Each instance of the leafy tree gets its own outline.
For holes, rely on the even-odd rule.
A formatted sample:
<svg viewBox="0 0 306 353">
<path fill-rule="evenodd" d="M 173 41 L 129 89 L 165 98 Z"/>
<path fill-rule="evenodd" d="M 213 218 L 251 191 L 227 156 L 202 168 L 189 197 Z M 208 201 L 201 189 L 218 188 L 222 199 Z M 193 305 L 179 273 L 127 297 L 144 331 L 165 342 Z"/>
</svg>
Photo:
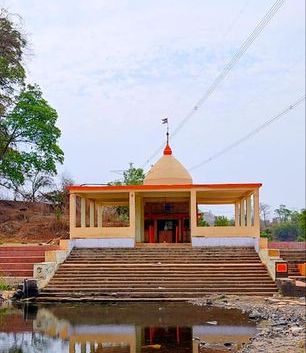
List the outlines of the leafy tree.
<svg viewBox="0 0 306 353">
<path fill-rule="evenodd" d="M 296 241 L 298 237 L 299 233 L 299 229 L 297 224 L 290 222 L 284 222 L 273 225 L 271 230 L 273 239 L 276 239 L 282 241 Z"/>
<path fill-rule="evenodd" d="M 144 170 L 141 168 L 135 168 L 131 162 L 128 169 L 123 171 L 123 179 L 122 181 L 118 180 L 110 182 L 109 184 L 112 185 L 139 185 L 143 184 L 143 179 L 144 181 L 145 175 Z M 115 207 L 117 215 L 118 215 L 119 219 L 123 221 L 127 221 L 129 218 L 129 208 L 126 206 L 119 206 Z"/>
<path fill-rule="evenodd" d="M 272 225 L 271 230 L 273 239 L 276 239 L 282 241 L 288 241 L 305 240 L 305 220 L 306 216 L 305 214 L 305 210 L 302 210 L 301 212 L 288 209 L 285 205 L 280 205 L 279 208 L 274 211 L 277 216 L 278 222 Z"/>
<path fill-rule="evenodd" d="M 13 188 L 13 185 L 21 185 L 25 182 L 25 177 L 41 173 L 48 175 L 55 175 L 57 171 L 56 168 L 56 162 L 63 163 L 63 153 L 58 144 L 58 140 L 61 134 L 60 130 L 55 126 L 57 119 L 57 113 L 42 97 L 42 93 L 37 85 L 33 86 L 29 85 L 22 90 L 17 99 L 17 103 L 8 115 L 0 121 L 2 131 L 4 132 L 0 141 L 0 184 L 8 188 Z"/>
<path fill-rule="evenodd" d="M 262 217 L 265 228 L 267 225 L 267 219 L 270 213 L 270 211 L 271 207 L 267 204 L 263 203 L 260 203 L 260 213 Z"/>
<path fill-rule="evenodd" d="M 141 168 L 135 168 L 133 165 L 133 163 L 130 163 L 130 165 L 129 169 L 125 170 L 123 173 L 123 184 L 126 185 L 138 185 L 143 184 L 143 181 L 145 177 L 144 170 Z"/>
<path fill-rule="evenodd" d="M 272 233 L 271 229 L 267 228 L 268 229 L 263 230 L 260 232 L 260 236 L 264 238 L 268 238 L 268 240 L 272 240 L 273 239 L 272 234 Z"/>
<path fill-rule="evenodd" d="M 299 227 L 299 233 L 298 240 L 301 241 L 306 241 L 306 209 L 303 209 L 300 213 L 298 221 Z"/>
<path fill-rule="evenodd" d="M 68 177 L 63 176 L 60 183 L 59 187 L 57 187 L 49 192 L 43 194 L 44 199 L 51 204 L 55 212 L 57 220 L 60 220 L 61 216 L 68 210 L 69 200 L 69 194 L 68 187 L 72 185 L 74 183 L 72 179 Z"/>
<path fill-rule="evenodd" d="M 230 226 L 231 224 L 230 218 L 229 220 L 226 216 L 216 216 L 215 219 L 214 225 L 217 226 Z"/>
<path fill-rule="evenodd" d="M 292 211 L 286 208 L 286 205 L 281 204 L 278 209 L 275 209 L 274 213 L 276 214 L 280 222 L 287 222 L 290 218 Z"/>
<path fill-rule="evenodd" d="M 198 220 L 198 226 L 201 227 L 209 227 L 210 225 L 205 219 L 204 213 L 202 211 L 200 218 Z"/>
<path fill-rule="evenodd" d="M 25 77 L 25 70 L 23 66 L 22 60 L 25 48 L 26 48 L 27 42 L 20 29 L 18 29 L 16 24 L 11 20 L 7 11 L 1 8 L 0 13 L 0 119 L 5 113 L 7 109 L 12 103 L 14 100 L 14 93 L 19 87 L 23 85 Z M 3 132 L 0 128 L 0 138 Z"/>
<path fill-rule="evenodd" d="M 15 200 L 20 197 L 26 201 L 34 202 L 39 200 L 43 200 L 43 192 L 54 185 L 53 180 L 50 176 L 41 174 L 40 172 L 35 172 L 34 174 L 30 174 L 25 182 L 23 186 L 16 184 L 12 183 L 12 187 L 15 196 Z"/>
<path fill-rule="evenodd" d="M 139 185 L 143 184 L 143 179 L 144 181 L 145 175 L 144 170 L 141 168 L 135 168 L 131 162 L 128 169 L 123 171 L 123 179 L 122 181 L 118 180 L 110 182 L 109 184 L 114 185 Z"/>
</svg>

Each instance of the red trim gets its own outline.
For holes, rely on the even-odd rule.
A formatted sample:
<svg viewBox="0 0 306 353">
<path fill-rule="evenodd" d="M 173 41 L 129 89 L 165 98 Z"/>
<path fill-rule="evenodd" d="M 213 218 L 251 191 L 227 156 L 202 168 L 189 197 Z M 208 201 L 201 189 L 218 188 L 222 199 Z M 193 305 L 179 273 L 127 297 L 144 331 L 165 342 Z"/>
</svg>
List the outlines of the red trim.
<svg viewBox="0 0 306 353">
<path fill-rule="evenodd" d="M 187 189 L 203 188 L 214 189 L 229 189 L 250 188 L 248 189 L 260 188 L 262 185 L 262 183 L 238 183 L 236 184 L 226 183 L 224 184 L 190 184 L 160 185 L 112 185 L 108 186 L 84 185 L 73 185 L 68 187 L 68 191 L 132 191 L 153 190 L 151 191 L 159 190 L 163 190 L 172 189 L 170 190 Z"/>
</svg>

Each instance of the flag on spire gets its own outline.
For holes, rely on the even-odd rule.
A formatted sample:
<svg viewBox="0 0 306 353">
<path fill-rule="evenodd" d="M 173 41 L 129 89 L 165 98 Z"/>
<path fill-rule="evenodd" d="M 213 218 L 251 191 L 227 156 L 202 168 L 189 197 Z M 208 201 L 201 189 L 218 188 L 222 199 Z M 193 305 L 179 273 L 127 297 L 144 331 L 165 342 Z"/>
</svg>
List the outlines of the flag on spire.
<svg viewBox="0 0 306 353">
<path fill-rule="evenodd" d="M 168 118 L 163 118 L 162 120 L 162 124 L 168 124 Z"/>
</svg>

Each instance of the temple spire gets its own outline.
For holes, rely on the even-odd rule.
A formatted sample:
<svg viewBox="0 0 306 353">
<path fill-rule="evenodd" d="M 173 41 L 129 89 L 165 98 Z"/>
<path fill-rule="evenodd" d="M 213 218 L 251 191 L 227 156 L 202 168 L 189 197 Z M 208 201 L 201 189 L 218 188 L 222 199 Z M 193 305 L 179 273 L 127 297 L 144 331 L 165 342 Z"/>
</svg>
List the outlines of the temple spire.
<svg viewBox="0 0 306 353">
<path fill-rule="evenodd" d="M 172 151 L 170 146 L 169 143 L 169 125 L 168 118 L 163 118 L 162 120 L 162 124 L 166 124 L 167 125 L 166 136 L 166 146 L 164 150 L 164 155 L 172 155 Z"/>
</svg>

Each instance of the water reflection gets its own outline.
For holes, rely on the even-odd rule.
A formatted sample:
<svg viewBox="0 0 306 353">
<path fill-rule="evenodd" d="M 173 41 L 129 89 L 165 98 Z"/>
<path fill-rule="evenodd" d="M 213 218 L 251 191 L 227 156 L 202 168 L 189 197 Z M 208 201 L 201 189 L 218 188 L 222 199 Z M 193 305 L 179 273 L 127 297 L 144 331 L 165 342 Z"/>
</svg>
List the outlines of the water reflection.
<svg viewBox="0 0 306 353">
<path fill-rule="evenodd" d="M 40 352 L 55 353 L 166 353 L 213 353 L 234 352 L 255 333 L 255 326 L 237 310 L 228 310 L 210 307 L 205 308 L 193 306 L 186 303 L 127 303 L 107 305 L 95 304 L 65 304 L 16 307 L 0 309 L 0 353 L 36 353 Z"/>
</svg>

